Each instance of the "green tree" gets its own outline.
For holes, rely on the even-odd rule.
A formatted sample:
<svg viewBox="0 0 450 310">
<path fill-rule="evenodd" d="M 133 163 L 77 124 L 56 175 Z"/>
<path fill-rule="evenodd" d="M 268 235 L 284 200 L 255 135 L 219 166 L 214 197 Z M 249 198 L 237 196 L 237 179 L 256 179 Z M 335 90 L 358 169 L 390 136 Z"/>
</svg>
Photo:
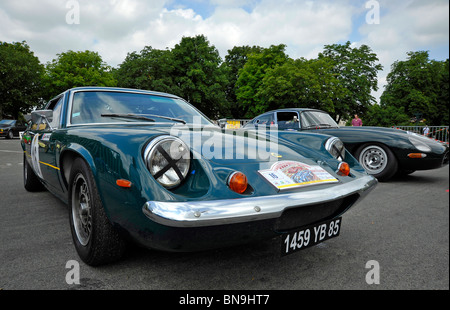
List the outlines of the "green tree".
<svg viewBox="0 0 450 310">
<path fill-rule="evenodd" d="M 263 48 L 261 52 L 257 53 L 252 53 L 248 55 L 248 59 L 243 68 L 239 72 L 239 76 L 236 85 L 236 94 L 240 112 L 239 114 L 247 118 L 251 118 L 266 111 L 268 107 L 267 101 L 261 97 L 261 90 L 265 74 L 268 70 L 285 63 L 290 58 L 286 55 L 285 50 L 286 46 L 282 44 L 278 45 L 273 45 L 268 48 Z"/>
<path fill-rule="evenodd" d="M 51 62 L 47 63 L 43 81 L 45 86 L 46 94 L 46 99 L 50 99 L 60 93 L 66 90 L 74 87 L 89 86 L 108 86 L 112 87 L 117 86 L 117 82 L 113 75 L 111 68 L 105 63 L 97 52 L 89 51 L 69 51 L 57 55 L 58 57 Z"/>
<path fill-rule="evenodd" d="M 385 107 L 392 106 L 399 108 L 403 108 L 406 114 L 412 117 L 419 114 L 427 120 L 428 124 L 439 125 L 448 125 L 449 98 L 448 91 L 448 60 L 444 61 L 440 61 L 430 60 L 428 51 L 419 51 L 417 52 L 407 52 L 408 58 L 404 61 L 396 61 L 391 67 L 391 71 L 387 77 L 387 85 L 380 99 L 381 105 Z"/>
<path fill-rule="evenodd" d="M 20 113 L 27 113 L 35 106 L 39 105 L 41 96 L 41 79 L 44 69 L 39 60 L 30 49 L 24 40 L 23 42 L 8 43 L 0 41 L 0 117 L 5 116 L 12 117 L 17 119 Z"/>
<path fill-rule="evenodd" d="M 225 94 L 227 102 L 229 112 L 229 116 L 236 119 L 242 118 L 241 112 L 237 100 L 237 87 L 236 83 L 239 77 L 240 70 L 243 68 L 247 61 L 250 54 L 255 53 L 261 53 L 264 48 L 257 46 L 249 47 L 251 46 L 236 46 L 229 50 L 228 49 L 228 53 L 225 57 L 225 59 L 221 66 L 224 70 L 227 78 L 227 84 L 225 90 Z"/>
<path fill-rule="evenodd" d="M 347 89 L 343 88 L 335 76 L 331 72 L 333 64 L 330 60 L 325 58 L 308 60 L 301 58 L 296 60 L 289 59 L 284 63 L 268 70 L 264 76 L 262 86 L 258 93 L 258 97 L 264 98 L 268 110 L 281 108 L 302 107 L 315 108 L 324 110 L 334 115 L 335 110 L 334 103 L 337 98 L 345 96 Z"/>
<path fill-rule="evenodd" d="M 155 49 L 147 45 L 140 53 L 133 52 L 128 54 L 123 63 L 119 65 L 119 68 L 114 71 L 114 75 L 117 81 L 119 87 L 123 87 L 141 89 L 165 92 L 172 92 L 174 84 L 172 73 L 173 71 L 171 51 Z"/>
<path fill-rule="evenodd" d="M 378 91 L 378 83 L 377 74 L 379 70 L 382 70 L 382 65 L 378 63 L 378 56 L 366 45 L 362 45 L 358 48 L 352 47 L 349 41 L 344 44 L 340 44 L 326 45 L 323 52 L 319 54 L 319 59 L 327 58 L 334 62 L 334 66 L 331 71 L 339 81 L 340 84 L 348 90 L 343 97 L 337 97 L 335 101 L 335 113 L 338 121 L 342 118 L 346 119 L 355 114 L 364 115 L 370 106 L 375 102 L 375 98 L 371 95 L 372 91 Z"/>
<path fill-rule="evenodd" d="M 389 127 L 397 125 L 398 126 L 405 126 L 410 125 L 410 118 L 405 112 L 404 107 L 396 107 L 392 105 L 384 106 L 379 104 L 375 104 L 370 106 L 365 116 L 364 121 L 364 126 L 374 126 Z"/>
<path fill-rule="evenodd" d="M 217 49 L 210 43 L 204 35 L 199 35 L 194 37 L 183 37 L 180 43 L 176 45 L 171 51 L 172 55 L 172 65 L 173 67 L 172 76 L 174 84 L 172 88 L 172 93 L 181 96 L 192 104 L 208 116 L 214 119 L 222 115 L 227 114 L 226 107 L 225 91 L 226 83 L 226 76 L 225 72 L 221 66 L 222 60 Z"/>
</svg>

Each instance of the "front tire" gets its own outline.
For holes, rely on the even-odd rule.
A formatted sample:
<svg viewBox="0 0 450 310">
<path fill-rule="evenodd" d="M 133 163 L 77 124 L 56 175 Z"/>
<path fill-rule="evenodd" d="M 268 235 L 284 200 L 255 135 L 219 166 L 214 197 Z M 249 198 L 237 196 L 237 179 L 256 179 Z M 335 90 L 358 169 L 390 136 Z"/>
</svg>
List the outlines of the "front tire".
<svg viewBox="0 0 450 310">
<path fill-rule="evenodd" d="M 71 231 L 74 244 L 78 254 L 85 263 L 92 266 L 96 266 L 113 262 L 122 258 L 124 254 L 126 245 L 125 240 L 113 226 L 107 217 L 97 190 L 92 173 L 86 162 L 82 158 L 77 158 L 73 163 L 70 175 L 69 187 L 69 214 Z"/>
<path fill-rule="evenodd" d="M 398 168 L 398 164 L 397 160 L 395 156 L 389 148 L 383 145 L 379 144 L 365 144 L 359 148 L 356 152 L 355 156 L 366 171 L 366 172 L 375 177 L 380 181 L 386 181 L 393 177 L 397 172 Z"/>
</svg>

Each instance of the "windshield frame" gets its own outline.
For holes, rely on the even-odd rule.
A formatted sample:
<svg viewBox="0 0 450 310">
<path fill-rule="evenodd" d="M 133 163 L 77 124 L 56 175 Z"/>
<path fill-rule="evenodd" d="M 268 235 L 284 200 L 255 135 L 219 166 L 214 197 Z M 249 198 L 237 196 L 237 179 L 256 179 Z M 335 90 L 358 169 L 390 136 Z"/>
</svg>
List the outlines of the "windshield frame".
<svg viewBox="0 0 450 310">
<path fill-rule="evenodd" d="M 335 121 L 329 114 L 329 113 L 319 110 L 305 110 L 300 113 L 300 121 L 301 129 L 304 130 L 310 130 L 328 128 L 338 128 L 340 127 Z M 315 123 L 304 124 L 306 123 L 305 115 L 306 116 L 307 115 L 310 114 L 316 116 L 314 120 L 319 121 Z M 316 117 L 319 115 L 322 116 L 327 116 L 324 118 L 320 118 Z M 325 124 L 331 125 L 329 127 L 327 126 L 322 126 Z"/>
<path fill-rule="evenodd" d="M 142 90 L 106 88 L 83 88 L 81 89 L 74 89 L 70 91 L 68 102 L 68 107 L 66 110 L 66 127 L 81 126 L 113 125 L 122 124 L 131 125 L 129 124 L 164 125 L 168 125 L 181 124 L 175 121 L 171 122 L 162 118 L 160 122 L 158 118 L 155 122 L 134 120 L 132 121 L 129 120 L 108 122 L 108 118 L 104 117 L 105 121 L 99 122 L 92 122 L 72 123 L 72 115 L 74 100 L 77 93 L 93 92 L 114 93 L 121 93 L 143 95 L 147 96 L 167 98 L 179 101 L 183 104 L 185 104 L 197 114 L 200 118 L 202 126 L 211 125 L 215 124 L 205 115 L 191 104 L 182 98 L 174 95 L 163 93 Z M 135 114 L 144 116 L 147 114 Z M 187 124 L 191 124 L 191 122 L 186 122 Z M 160 115 L 165 117 L 167 115 Z"/>
</svg>

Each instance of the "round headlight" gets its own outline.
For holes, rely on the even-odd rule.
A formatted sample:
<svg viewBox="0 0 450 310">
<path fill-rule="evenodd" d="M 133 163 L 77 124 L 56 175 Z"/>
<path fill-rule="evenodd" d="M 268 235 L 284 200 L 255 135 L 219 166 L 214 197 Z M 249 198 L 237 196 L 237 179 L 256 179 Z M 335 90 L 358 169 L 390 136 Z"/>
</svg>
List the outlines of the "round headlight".
<svg viewBox="0 0 450 310">
<path fill-rule="evenodd" d="M 335 137 L 331 137 L 326 141 L 325 146 L 326 150 L 335 158 L 340 161 L 343 161 L 345 158 L 345 147 L 343 143 L 339 138 Z"/>
<path fill-rule="evenodd" d="M 414 145 L 414 147 L 423 152 L 431 152 L 431 148 L 425 143 L 429 143 L 429 141 L 433 141 L 428 138 L 414 134 L 408 137 L 408 138 L 410 142 Z"/>
<path fill-rule="evenodd" d="M 190 165 L 190 154 L 189 149 L 185 143 L 178 138 L 171 136 L 160 136 L 149 143 L 144 152 L 144 159 L 148 169 L 154 178 L 162 185 L 167 188 L 172 188 L 178 186 L 186 177 L 189 171 Z"/>
</svg>

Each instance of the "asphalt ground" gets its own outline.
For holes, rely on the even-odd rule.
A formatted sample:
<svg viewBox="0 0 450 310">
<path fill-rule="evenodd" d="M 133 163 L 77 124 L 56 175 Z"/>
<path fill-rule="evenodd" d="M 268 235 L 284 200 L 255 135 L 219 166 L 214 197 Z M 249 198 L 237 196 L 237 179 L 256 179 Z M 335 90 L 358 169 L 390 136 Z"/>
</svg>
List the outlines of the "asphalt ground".
<svg viewBox="0 0 450 310">
<path fill-rule="evenodd" d="M 78 257 L 72 242 L 69 225 L 67 206 L 48 192 L 30 193 L 24 189 L 22 176 L 23 156 L 18 139 L 10 140 L 0 139 L 0 290 L 129 290 L 230 290 L 238 291 L 305 290 L 449 290 L 449 167 L 428 171 L 419 171 L 408 176 L 381 183 L 359 204 L 344 214 L 340 235 L 315 246 L 284 257 L 280 256 L 281 239 L 273 239 L 248 245 L 196 253 L 169 253 L 132 247 L 124 260 L 114 264 L 95 268 L 85 265 Z"/>
</svg>

